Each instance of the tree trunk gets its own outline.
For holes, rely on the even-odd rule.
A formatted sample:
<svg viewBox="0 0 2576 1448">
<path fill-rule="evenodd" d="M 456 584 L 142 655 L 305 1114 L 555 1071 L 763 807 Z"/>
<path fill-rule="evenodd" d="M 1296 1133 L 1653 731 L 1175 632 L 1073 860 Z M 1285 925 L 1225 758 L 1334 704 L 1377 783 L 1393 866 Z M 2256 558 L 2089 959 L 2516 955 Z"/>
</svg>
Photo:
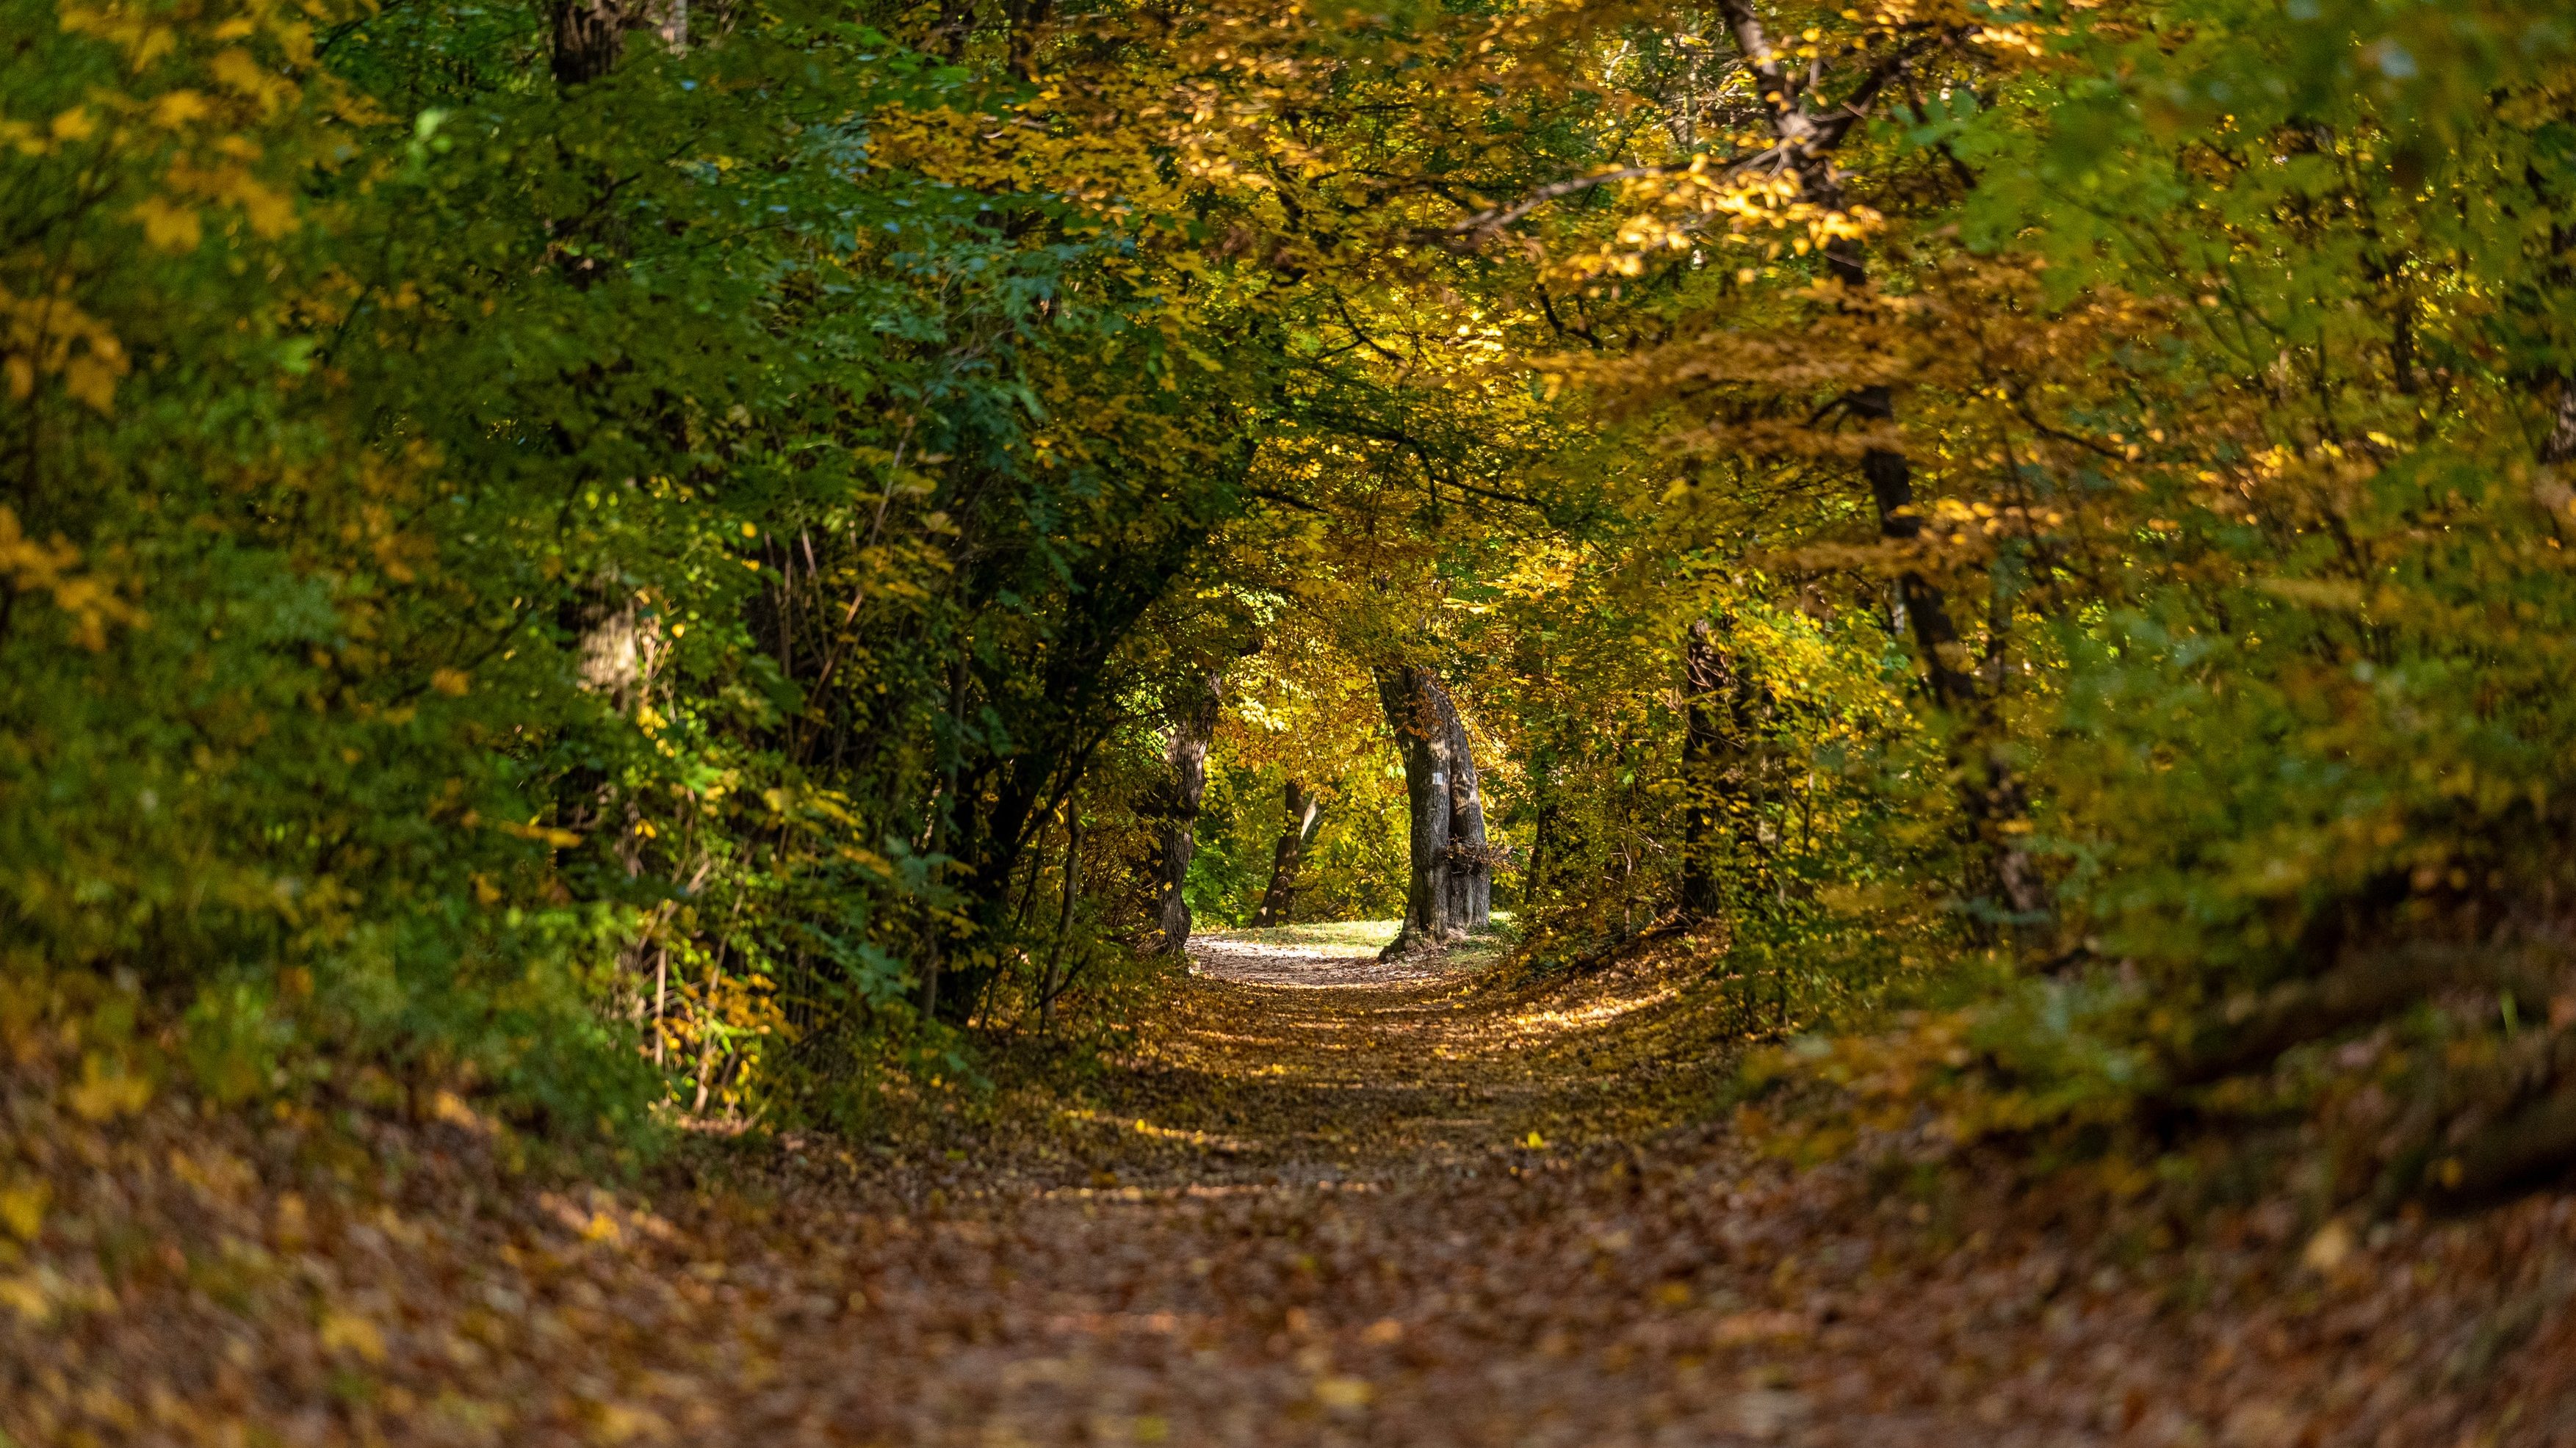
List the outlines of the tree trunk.
<svg viewBox="0 0 2576 1448">
<path fill-rule="evenodd" d="M 1035 79 L 1035 56 L 1041 32 L 1051 16 L 1055 0 L 1005 0 L 1005 18 L 1008 30 L 1009 67 L 1013 75 L 1024 81 Z"/>
<path fill-rule="evenodd" d="M 1557 789 L 1553 763 L 1542 763 L 1524 777 L 1533 795 L 1533 821 L 1531 850 L 1523 872 L 1519 904 L 1525 918 L 1554 897 L 1553 878 L 1558 869 L 1560 854 L 1564 852 L 1564 808 Z"/>
<path fill-rule="evenodd" d="M 2541 396 L 2549 415 L 2547 427 L 2539 452 L 2539 461 L 2546 466 L 2557 467 L 2576 462 L 2576 379 L 2557 370 L 2541 375 Z M 2576 280 L 2576 226 L 2553 224 L 2548 246 L 2553 259 L 2545 271 L 2551 282 L 2563 288 Z"/>
<path fill-rule="evenodd" d="M 551 68 L 558 85 L 568 88 L 601 78 L 613 70 L 622 57 L 627 31 L 651 28 L 674 55 L 686 52 L 689 38 L 688 0 L 554 0 L 551 12 Z"/>
<path fill-rule="evenodd" d="M 933 856 L 945 855 L 950 847 L 951 821 L 961 816 L 958 805 L 964 747 L 963 726 L 969 677 L 966 661 L 961 657 L 950 664 L 949 734 L 945 778 L 932 803 L 933 814 L 927 847 Z M 934 911 L 929 917 L 926 928 L 918 995 L 918 1011 L 922 1023 L 934 1021 L 939 1010 L 947 931 Z"/>
<path fill-rule="evenodd" d="M 2549 431 L 2539 452 L 2539 460 L 2545 465 L 2560 466 L 2576 461 L 2576 382 L 2560 381 L 2556 386 Z"/>
<path fill-rule="evenodd" d="M 1897 584 L 1905 618 L 1924 661 L 1930 690 L 1938 706 L 1955 711 L 1972 708 L 1979 695 L 1977 680 L 1966 664 L 1965 648 L 1940 588 L 1911 568 L 1899 574 Z M 1881 537 L 1890 541 L 1912 541 L 1921 535 L 1924 520 L 1913 510 L 1910 463 L 1901 451 L 1872 447 L 1863 454 L 1862 470 L 1872 492 Z M 1895 415 L 1891 393 L 1886 386 L 1866 386 L 1847 399 L 1852 416 L 1868 424 L 1893 423 Z M 1866 282 L 1855 252 L 1848 260 L 1836 258 L 1836 270 L 1855 286 Z M 1836 251 L 1850 244 L 1836 243 Z"/>
<path fill-rule="evenodd" d="M 1471 742 L 1446 692 L 1433 680 L 1448 737 L 1451 758 L 1449 836 L 1445 857 L 1451 928 L 1461 936 L 1490 930 L 1492 869 L 1478 774 L 1474 762 Z"/>
<path fill-rule="evenodd" d="M 1771 844 L 1745 810 L 1772 798 L 1775 780 L 1761 728 L 1774 700 L 1740 669 L 1720 638 L 1721 625 L 1731 630 L 1731 622 L 1700 619 L 1690 624 L 1683 657 L 1686 706 L 1683 769 L 1686 792 L 1682 900 L 1685 916 L 1705 921 L 1723 913 L 1728 893 L 1727 870 L 1741 866 L 1749 877 L 1734 898 L 1758 897 L 1774 890 Z"/>
<path fill-rule="evenodd" d="M 1914 570 L 1906 570 L 1897 579 L 1904 612 L 1926 670 L 1927 683 L 1937 706 L 1963 719 L 1967 726 L 1954 736 L 1950 764 L 1973 848 L 1971 890 L 1989 889 L 2016 915 L 2037 916 L 2047 909 L 2044 883 L 2035 861 L 2018 844 L 2014 827 L 2028 814 L 2026 789 L 2005 747 L 1998 704 L 2003 682 L 2003 650 L 2009 619 L 1999 606 L 1989 628 L 1990 679 L 1978 677 L 1940 589 Z M 1921 534 L 1924 520 L 1912 510 L 1911 468 L 1903 453 L 1873 447 L 1864 454 L 1863 470 L 1871 486 L 1883 539 L 1909 542 Z M 1872 423 L 1893 421 L 1895 413 L 1887 387 L 1863 388 L 1850 399 L 1854 415 Z M 1857 258 L 1847 265 L 1857 275 Z"/>
<path fill-rule="evenodd" d="M 1063 959 L 1070 936 L 1079 890 L 1082 826 L 1077 805 L 1069 801 L 1067 805 L 1067 844 L 1062 870 L 1062 890 L 1056 935 L 1040 985 L 1039 1020 L 1042 1035 L 1050 1026 L 1055 1002 L 1064 989 Z"/>
<path fill-rule="evenodd" d="M 1941 589 L 1910 568 L 1898 577 L 1899 592 L 1937 707 L 1965 716 L 1950 762 L 1978 858 L 1972 866 L 2016 914 L 2035 915 L 2046 909 L 2045 893 L 2036 865 L 2018 845 L 2015 827 L 2027 809 L 2025 793 L 1999 738 L 2000 718 L 1994 707 L 2002 676 L 1985 685 L 1973 670 Z M 1819 114 L 1807 109 L 1813 74 L 1799 76 L 1792 60 L 1774 49 L 1751 0 L 1719 0 L 1718 6 L 1770 112 L 1771 129 L 1805 197 L 1821 208 L 1840 211 L 1846 203 L 1834 151 L 1864 116 L 1857 108 Z M 1874 446 L 1863 453 L 1862 470 L 1872 492 L 1882 538 L 1902 542 L 1920 536 L 1923 520 L 1913 512 L 1910 464 L 1902 450 Z M 1844 235 L 1827 244 L 1822 253 L 1835 280 L 1854 291 L 1869 285 L 1858 240 Z M 1867 385 L 1842 400 L 1851 417 L 1866 424 L 1888 424 L 1896 419 L 1891 393 L 1885 385 Z"/>
<path fill-rule="evenodd" d="M 556 0 L 552 10 L 552 72 L 559 85 L 573 87 L 608 75 L 621 57 L 628 22 L 624 7 L 613 0 Z"/>
<path fill-rule="evenodd" d="M 952 65 L 963 64 L 974 28 L 976 16 L 974 0 L 940 0 L 937 18 L 930 30 L 946 60 Z"/>
<path fill-rule="evenodd" d="M 1732 662 L 1718 644 L 1710 621 L 1702 619 L 1691 622 L 1684 649 L 1685 720 L 1682 765 L 1685 793 L 1685 842 L 1681 888 L 1683 912 L 1693 919 L 1713 919 L 1722 912 L 1726 843 L 1731 827 L 1727 770 L 1729 757 L 1739 751 L 1726 726 L 1737 684 Z"/>
<path fill-rule="evenodd" d="M 1288 822 L 1274 848 L 1273 874 L 1252 922 L 1257 928 L 1290 924 L 1298 877 L 1302 868 L 1305 851 L 1313 837 L 1320 817 L 1321 798 L 1307 791 L 1302 781 L 1291 779 L 1284 788 Z"/>
<path fill-rule="evenodd" d="M 1397 938 L 1387 949 L 1390 954 L 1439 944 L 1489 926 L 1491 873 L 1480 793 L 1470 741 L 1445 687 L 1430 671 L 1405 665 L 1378 673 L 1381 700 L 1405 768 L 1410 819 L 1406 915 Z"/>
<path fill-rule="evenodd" d="M 1174 719 L 1166 755 L 1172 773 L 1166 785 L 1160 855 L 1160 953 L 1177 954 L 1184 950 L 1193 924 L 1184 889 L 1195 846 L 1195 825 L 1203 802 L 1206 780 L 1205 760 L 1218 718 L 1221 676 L 1212 672 L 1205 676 L 1203 690 Z"/>
</svg>

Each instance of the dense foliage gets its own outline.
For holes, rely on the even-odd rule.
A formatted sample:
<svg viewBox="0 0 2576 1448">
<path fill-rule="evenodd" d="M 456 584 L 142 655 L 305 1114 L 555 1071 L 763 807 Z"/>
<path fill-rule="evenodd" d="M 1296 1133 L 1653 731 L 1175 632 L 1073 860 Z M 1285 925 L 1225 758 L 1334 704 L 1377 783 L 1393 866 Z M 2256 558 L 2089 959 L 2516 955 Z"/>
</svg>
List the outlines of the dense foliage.
<svg viewBox="0 0 2576 1448">
<path fill-rule="evenodd" d="M 75 1023 L 78 1089 L 110 1115 L 180 1068 L 227 1100 L 355 1079 L 481 1083 L 525 1121 L 627 1132 L 651 1106 L 862 1126 L 884 1076 L 953 1077 L 1001 1040 L 1111 1023 L 1190 925 L 1404 913 L 1430 868 L 1489 875 L 1534 968 L 1573 969 L 1659 939 L 1723 982 L 1745 1040 L 1822 1033 L 1758 1072 L 1831 1085 L 1754 1120 L 1810 1147 L 1913 1126 L 2186 1176 L 2210 1125 L 2290 1135 L 2321 1198 L 2488 1194 L 2576 1156 L 2576 981 L 2566 964 L 2576 357 L 2576 23 L 2546 0 L 2095 0 L 1317 6 L 1102 4 L 363 6 L 0 0 L 0 925 L 10 1019 Z M 1423 760 L 1404 689 L 1453 714 L 1476 825 L 1425 854 Z"/>
</svg>

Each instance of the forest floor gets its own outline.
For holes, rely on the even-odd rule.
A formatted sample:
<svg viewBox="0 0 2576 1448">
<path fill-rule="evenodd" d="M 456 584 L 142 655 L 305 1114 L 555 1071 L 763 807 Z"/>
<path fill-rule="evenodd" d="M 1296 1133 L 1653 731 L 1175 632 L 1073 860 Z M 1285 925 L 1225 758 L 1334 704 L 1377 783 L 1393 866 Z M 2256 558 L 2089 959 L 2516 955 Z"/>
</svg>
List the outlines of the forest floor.
<svg viewBox="0 0 2576 1448">
<path fill-rule="evenodd" d="M 1074 1110 L 1035 1091 L 903 1147 L 854 1148 L 821 1138 L 706 1139 L 636 1183 L 582 1188 L 509 1171 L 490 1128 L 453 1100 L 422 1125 L 357 1114 L 241 1126 L 173 1101 L 99 1126 L 8 1096 L 20 1153 L 41 1149 L 52 1196 L 8 1216 L 18 1243 L 0 1253 L 0 1444 L 201 1443 L 1172 1445 L 1864 1445 L 2034 1444 L 2415 1445 L 2576 1443 L 2576 1196 L 2539 1196 L 2471 1222 L 2322 1227 L 2277 1200 L 2212 1214 L 2183 1237 L 2087 1195 L 2016 1188 L 2010 1173 L 1840 1165 L 1799 1172 L 1748 1155 L 1713 1111 L 1732 1053 L 1707 999 L 1650 960 L 1545 984 L 1514 983 L 1491 949 L 1386 965 L 1365 926 L 1206 935 L 1188 975 Z"/>
</svg>

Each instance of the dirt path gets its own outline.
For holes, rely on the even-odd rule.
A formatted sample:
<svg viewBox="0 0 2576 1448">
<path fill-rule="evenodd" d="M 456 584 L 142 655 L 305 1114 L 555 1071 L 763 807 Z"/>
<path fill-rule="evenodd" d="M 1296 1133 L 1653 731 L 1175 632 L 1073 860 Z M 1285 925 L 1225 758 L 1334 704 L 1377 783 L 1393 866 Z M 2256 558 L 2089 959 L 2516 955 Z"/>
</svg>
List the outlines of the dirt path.
<svg viewBox="0 0 2576 1448">
<path fill-rule="evenodd" d="M 1755 1161 L 1705 1118 L 1729 1053 L 1711 997 L 1644 968 L 1519 993 L 1493 985 L 1490 954 L 1399 966 L 1375 961 L 1367 931 L 1341 928 L 1202 939 L 1189 977 L 1077 1110 L 929 1150 L 880 1154 L 819 1138 L 716 1152 L 646 1192 L 521 1185 L 468 1112 L 429 1124 L 229 1126 L 172 1102 L 107 1135 L 55 1117 L 23 1137 L 86 1163 L 30 1248 L 0 1246 L 0 1444 L 854 1445 L 955 1448 L 1160 1444 L 1213 1448 L 1672 1448 L 1765 1443 L 1837 1448 L 1979 1445 L 2534 1445 L 2576 1442 L 2576 1198 L 2538 1199 L 2468 1227 L 2402 1223 L 2318 1257 L 2295 1210 L 2268 1204 L 2216 1218 L 2205 1241 L 2179 1246 L 2085 1194 L 2019 1191 L 2006 1173 L 1906 1174 L 1855 1164 L 1802 1173 Z"/>
<path fill-rule="evenodd" d="M 1644 970 L 1518 993 L 1491 986 L 1492 952 L 1383 963 L 1365 926 L 1200 937 L 1190 976 L 1056 1160 L 1005 1174 L 961 1172 L 954 1197 L 925 1216 L 865 1218 L 867 1311 L 786 1352 L 793 1380 L 833 1386 L 826 1399 L 784 1394 L 811 1440 L 926 1444 L 1380 1445 L 1384 1448 L 1673 1448 L 1744 1444 L 1940 1448 L 1963 1444 L 2407 1445 L 2483 1441 L 2470 1424 L 2519 1423 L 2528 1442 L 2576 1441 L 2576 1418 L 2524 1414 L 2508 1364 L 2576 1363 L 2567 1202 L 2471 1233 L 2424 1231 L 2354 1255 L 2329 1281 L 2297 1267 L 2295 1219 L 2238 1224 L 2224 1248 L 2142 1255 L 2136 1227 L 2025 1199 L 2005 1176 L 1888 1183 L 1859 1168 L 1800 1173 L 1753 1160 L 1706 1118 L 1733 1055 L 1709 1001 Z M 2546 1371 L 2519 1389 L 2561 1406 L 2576 1402 Z"/>
<path fill-rule="evenodd" d="M 1598 1026 L 1670 1002 L 1668 990 L 1606 993 L 1572 1012 L 1482 989 L 1499 956 L 1491 946 L 1385 962 L 1376 956 L 1386 931 L 1373 925 L 1205 934 L 1191 944 L 1191 986 L 1175 1000 L 1111 1095 L 1138 1108 L 1151 1137 L 1155 1126 L 1210 1133 L 1221 1149 L 1202 1159 L 1132 1151 L 1119 1166 L 1172 1182 L 1278 1174 L 1289 1180 L 1343 1175 L 1386 1187 L 1490 1163 L 1496 1153 L 1545 1146 L 1635 1133 L 1686 1107 L 1671 1088 L 1610 1090 L 1604 1073 L 1635 1074 L 1651 1039 L 1627 1039 L 1617 1051 Z M 1676 1062 L 1704 1096 L 1716 1081 L 1703 1057 Z"/>
<path fill-rule="evenodd" d="M 1106 1106 L 1074 1114 L 1065 1160 L 1017 1167 L 1008 1186 L 965 1172 L 943 1209 L 959 1215 L 920 1241 L 942 1248 L 936 1272 L 889 1268 L 860 1325 L 908 1334 L 945 1319 L 956 1335 L 912 1343 L 913 1391 L 854 1394 L 839 1407 L 889 1442 L 1019 1443 L 1647 1445 L 1777 1441 L 1799 1422 L 1804 1403 L 1783 1387 L 1709 1379 L 1698 1342 L 1662 1321 L 1698 1297 L 1634 1231 L 1562 1196 L 1603 1186 L 1617 1213 L 1643 1189 L 1619 1143 L 1702 1101 L 1715 1080 L 1708 1042 L 1688 1039 L 1668 988 L 1604 982 L 1576 1002 L 1515 997 L 1485 988 L 1494 950 L 1384 963 L 1373 927 L 1204 935 L 1192 943 L 1191 983 L 1162 1006 L 1137 1058 L 1100 1086 Z"/>
</svg>

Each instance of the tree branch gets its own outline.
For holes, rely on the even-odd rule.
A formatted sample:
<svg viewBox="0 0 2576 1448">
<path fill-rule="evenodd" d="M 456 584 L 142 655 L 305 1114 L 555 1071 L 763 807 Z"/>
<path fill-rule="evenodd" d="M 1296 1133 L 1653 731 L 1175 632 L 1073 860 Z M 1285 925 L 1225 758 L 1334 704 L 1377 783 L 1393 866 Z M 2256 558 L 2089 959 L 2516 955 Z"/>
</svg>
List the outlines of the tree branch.
<svg viewBox="0 0 2576 1448">
<path fill-rule="evenodd" d="M 1491 208 L 1457 222 L 1440 235 L 1443 245 L 1462 252 L 1484 244 L 1491 236 L 1549 202 L 1606 185 L 1637 179 L 1677 176 L 1694 173 L 1725 175 L 1741 170 L 1774 153 L 1776 147 L 1749 155 L 1731 158 L 1712 168 L 1706 155 L 1696 156 L 1689 161 L 1629 167 L 1543 185 L 1509 206 Z"/>
</svg>

